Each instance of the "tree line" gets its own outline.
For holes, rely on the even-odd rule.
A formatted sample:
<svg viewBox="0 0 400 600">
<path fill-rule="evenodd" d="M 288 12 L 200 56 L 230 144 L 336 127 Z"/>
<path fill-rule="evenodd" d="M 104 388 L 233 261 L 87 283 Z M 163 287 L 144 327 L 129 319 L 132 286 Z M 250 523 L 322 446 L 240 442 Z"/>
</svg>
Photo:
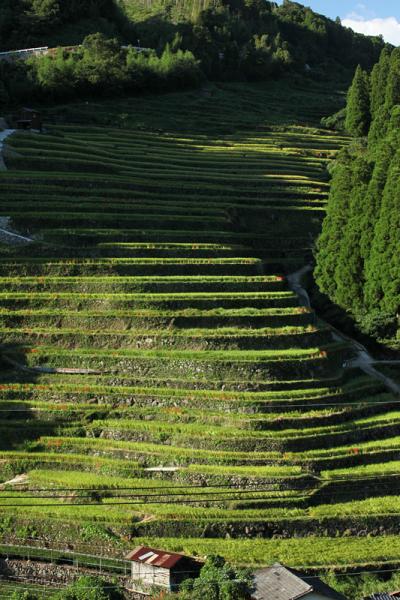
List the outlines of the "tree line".
<svg viewBox="0 0 400 600">
<path fill-rule="evenodd" d="M 377 61 L 384 44 L 382 38 L 362 36 L 342 26 L 339 19 L 333 21 L 295 2 L 284 0 L 282 5 L 265 0 L 2 0 L 0 8 L 0 51 L 33 46 L 55 46 L 80 44 L 87 35 L 99 32 L 123 45 L 129 44 L 153 48 L 159 59 L 167 47 L 174 52 L 191 52 L 204 76 L 216 80 L 261 80 L 279 76 L 290 71 L 304 72 L 306 68 L 317 77 L 353 68 L 359 63 L 368 69 Z M 31 69 L 27 80 L 37 83 Z M 47 64 L 43 69 L 51 70 Z"/>
<path fill-rule="evenodd" d="M 349 312 L 358 320 L 365 332 L 379 338 L 400 340 L 400 87 L 400 47 L 393 50 L 386 48 L 382 51 L 379 61 L 369 73 L 358 67 L 348 94 L 344 126 L 353 140 L 341 153 L 332 168 L 333 175 L 327 213 L 317 247 L 315 276 L 320 289 L 337 304 Z"/>
<path fill-rule="evenodd" d="M 134 29 L 137 37 L 153 47 L 173 42 L 174 36 L 179 36 L 185 49 L 191 50 L 200 61 L 205 74 L 212 78 L 228 78 L 263 79 L 291 69 L 304 71 L 305 64 L 326 74 L 345 68 L 353 70 L 358 63 L 369 69 L 376 62 L 384 44 L 382 38 L 368 38 L 342 26 L 340 19 L 332 20 L 296 2 L 285 0 L 281 5 L 265 0 L 119 0 L 120 4 L 134 23 Z"/>
<path fill-rule="evenodd" d="M 81 47 L 72 50 L 60 48 L 53 54 L 32 57 L 26 60 L 11 63 L 4 61 L 0 63 L 0 104 L 8 105 L 25 102 L 28 97 L 30 101 L 66 101 L 89 96 L 116 96 L 132 92 L 177 90 L 198 85 L 203 76 L 198 63 L 191 52 L 178 49 L 173 51 L 168 44 L 160 55 L 153 51 L 138 52 L 134 47 L 122 48 L 117 39 L 105 37 L 101 32 L 86 37 Z"/>
</svg>

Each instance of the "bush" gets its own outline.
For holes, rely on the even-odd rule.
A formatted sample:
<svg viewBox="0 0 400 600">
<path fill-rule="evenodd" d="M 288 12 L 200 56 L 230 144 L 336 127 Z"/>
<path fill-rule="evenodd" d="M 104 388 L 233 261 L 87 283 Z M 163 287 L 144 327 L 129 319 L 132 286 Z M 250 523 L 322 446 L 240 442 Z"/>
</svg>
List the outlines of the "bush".
<svg viewBox="0 0 400 600">
<path fill-rule="evenodd" d="M 245 600 L 250 597 L 250 587 L 252 579 L 250 571 L 242 569 L 236 569 L 225 562 L 225 559 L 217 555 L 212 555 L 208 557 L 206 562 L 201 570 L 200 576 L 196 579 L 188 579 L 182 585 L 182 590 L 180 596 L 182 600 Z"/>
<path fill-rule="evenodd" d="M 390 312 L 373 311 L 372 312 L 363 317 L 361 323 L 362 330 L 367 334 L 377 338 L 390 338 L 395 337 L 399 325 L 397 317 Z"/>
<path fill-rule="evenodd" d="M 339 131 L 345 131 L 346 108 L 344 108 L 339 111 L 331 116 L 322 118 L 321 123 L 322 126 L 328 129 Z"/>
<path fill-rule="evenodd" d="M 16 590 L 18 591 L 14 591 L 10 598 L 10 600 L 38 600 L 38 596 L 33 592 L 26 590 Z"/>
<path fill-rule="evenodd" d="M 105 581 L 100 578 L 91 576 L 85 576 L 80 578 L 74 583 L 54 596 L 55 600 L 123 600 L 124 596 L 117 586 Z"/>
</svg>

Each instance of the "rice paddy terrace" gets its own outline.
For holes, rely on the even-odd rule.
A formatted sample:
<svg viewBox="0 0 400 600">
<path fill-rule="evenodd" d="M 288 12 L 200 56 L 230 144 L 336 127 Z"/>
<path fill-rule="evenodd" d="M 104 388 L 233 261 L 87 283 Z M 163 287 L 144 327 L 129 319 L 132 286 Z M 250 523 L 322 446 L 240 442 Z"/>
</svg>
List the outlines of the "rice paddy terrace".
<svg viewBox="0 0 400 600">
<path fill-rule="evenodd" d="M 322 115 L 332 112 L 334 100 L 320 88 L 313 96 L 295 91 L 291 103 L 298 113 L 273 118 L 274 99 L 264 92 L 262 102 L 252 107 L 259 124 L 248 122 L 240 111 L 218 112 L 212 98 L 203 101 L 197 129 L 189 134 L 181 124 L 196 117 L 197 103 L 185 114 L 178 96 L 120 103 L 109 125 L 100 122 L 108 103 L 96 107 L 97 124 L 84 119 L 52 123 L 43 135 L 19 133 L 9 139 L 8 171 L 0 176 L 0 214 L 11 218 L 14 230 L 36 241 L 26 246 L 2 246 L 0 265 L 0 321 L 3 369 L 0 389 L 1 431 L 0 472 L 3 483 L 0 493 L 0 527 L 3 542 L 106 546 L 108 553 L 118 555 L 137 541 L 198 554 L 216 551 L 238 563 L 254 564 L 280 560 L 296 566 L 396 562 L 400 556 L 398 532 L 400 446 L 398 401 L 377 381 L 356 370 L 344 370 L 342 364 L 352 354 L 348 346 L 334 341 L 329 329 L 288 287 L 286 275 L 308 263 L 324 212 L 328 189 L 326 165 L 346 139 L 313 126 Z M 163 110 L 170 126 L 160 131 L 145 125 Z M 117 110 L 124 115 L 125 126 L 115 126 Z"/>
</svg>

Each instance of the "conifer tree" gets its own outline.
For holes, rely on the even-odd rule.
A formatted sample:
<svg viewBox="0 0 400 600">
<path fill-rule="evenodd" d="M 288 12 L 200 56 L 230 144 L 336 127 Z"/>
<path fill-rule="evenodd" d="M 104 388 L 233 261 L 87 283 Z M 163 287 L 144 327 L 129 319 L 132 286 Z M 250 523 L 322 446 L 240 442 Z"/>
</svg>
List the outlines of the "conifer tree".
<svg viewBox="0 0 400 600">
<path fill-rule="evenodd" d="M 371 251 L 371 245 L 374 235 L 376 221 L 380 211 L 383 191 L 385 186 L 389 167 L 395 151 L 393 145 L 389 140 L 385 138 L 378 147 L 376 153 L 377 157 L 370 182 L 365 196 L 365 200 L 358 216 L 360 223 L 360 249 L 361 255 L 364 261 L 368 261 Z"/>
<path fill-rule="evenodd" d="M 336 290 L 334 299 L 336 303 L 355 314 L 359 314 L 363 307 L 364 263 L 361 251 L 360 241 L 362 233 L 362 222 L 360 218 L 365 207 L 365 199 L 371 174 L 371 165 L 365 156 L 359 156 L 354 163 L 352 173 L 353 177 L 352 186 L 352 191 L 349 197 L 348 217 L 342 230 L 342 236 L 339 251 L 336 259 L 337 263 L 334 275 Z"/>
<path fill-rule="evenodd" d="M 389 110 L 395 106 L 395 105 L 400 104 L 400 48 L 396 48 L 391 55 L 390 63 L 390 67 L 387 79 L 386 93 L 385 96 L 385 107 Z"/>
<path fill-rule="evenodd" d="M 384 48 L 382 51 L 379 62 L 374 66 L 371 75 L 371 117 L 374 118 L 379 110 L 385 103 L 387 82 L 390 66 L 390 57 L 391 53 L 388 48 Z"/>
<path fill-rule="evenodd" d="M 323 223 L 322 231 L 317 243 L 317 263 L 314 274 L 317 282 L 321 290 L 330 297 L 334 299 L 336 295 L 336 287 L 335 272 L 338 265 L 337 259 L 341 245 L 343 233 L 349 214 L 349 200 L 352 189 L 352 170 L 353 166 L 351 158 L 347 151 L 343 151 L 336 166 L 332 183 L 327 210 L 327 215 Z"/>
<path fill-rule="evenodd" d="M 328 294 L 332 300 L 352 313 L 360 322 L 364 330 L 378 337 L 390 337 L 399 336 L 400 310 L 400 48 L 391 53 L 387 50 L 382 52 L 379 65 L 375 66 L 371 78 L 371 109 L 372 123 L 368 131 L 365 118 L 365 102 L 368 81 L 359 67 L 348 95 L 346 127 L 355 137 L 368 132 L 368 144 L 362 140 L 343 153 L 338 167 L 334 171 L 327 211 L 317 249 L 316 280 L 322 291 Z"/>
<path fill-rule="evenodd" d="M 376 224 L 374 237 L 366 272 L 367 279 L 365 293 L 366 305 L 368 310 L 380 309 L 381 311 L 395 315 L 400 313 L 400 254 L 399 250 L 400 242 L 400 148 L 396 153 L 391 163 L 383 195 L 381 210 Z"/>
<path fill-rule="evenodd" d="M 347 103 L 345 127 L 350 134 L 356 136 L 365 136 L 368 132 L 371 120 L 370 107 L 370 101 L 369 78 L 366 72 L 358 65 L 351 87 L 348 94 Z"/>
</svg>

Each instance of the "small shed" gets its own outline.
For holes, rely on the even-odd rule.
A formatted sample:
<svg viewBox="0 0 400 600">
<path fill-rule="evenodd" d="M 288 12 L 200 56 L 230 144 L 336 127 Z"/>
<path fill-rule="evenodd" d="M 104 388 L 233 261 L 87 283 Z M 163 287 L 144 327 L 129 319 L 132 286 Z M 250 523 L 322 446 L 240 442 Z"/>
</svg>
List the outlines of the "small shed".
<svg viewBox="0 0 400 600">
<path fill-rule="evenodd" d="M 309 600 L 347 600 L 344 596 L 326 584 L 316 576 L 308 576 L 300 572 L 277 563 L 273 565 L 254 572 L 254 586 L 252 596 L 252 600 L 296 600 L 300 599 Z"/>
<path fill-rule="evenodd" d="M 199 574 L 202 563 L 191 557 L 176 553 L 168 552 L 144 546 L 139 546 L 130 552 L 125 558 L 132 562 L 131 574 L 132 580 L 137 582 L 145 587 L 152 587 L 154 586 L 166 589 L 170 591 L 176 590 L 185 579 L 192 578 L 196 578 Z"/>
<path fill-rule="evenodd" d="M 42 131 L 42 118 L 40 112 L 33 109 L 27 108 L 22 108 L 16 118 L 16 123 L 17 129 L 21 129 L 25 130 L 32 129 Z"/>
</svg>

